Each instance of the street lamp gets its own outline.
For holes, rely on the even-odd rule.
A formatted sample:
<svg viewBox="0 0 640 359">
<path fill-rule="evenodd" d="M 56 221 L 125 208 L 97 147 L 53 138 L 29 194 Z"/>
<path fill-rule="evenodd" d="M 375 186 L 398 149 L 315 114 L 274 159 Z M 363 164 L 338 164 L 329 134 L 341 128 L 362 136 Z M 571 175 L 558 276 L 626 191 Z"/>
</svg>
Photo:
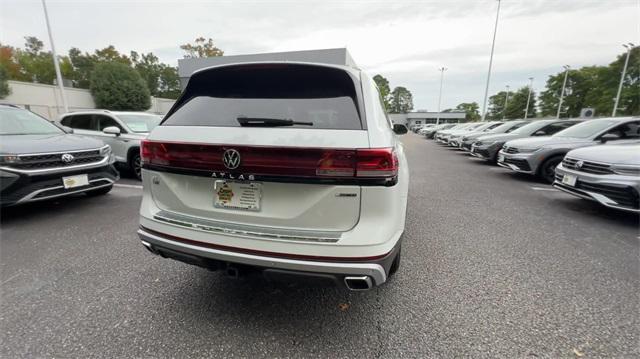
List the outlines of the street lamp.
<svg viewBox="0 0 640 359">
<path fill-rule="evenodd" d="M 484 98 L 483 104 L 482 121 L 484 121 L 486 117 L 487 109 L 487 104 L 489 87 L 492 67 L 493 58 L 495 46 L 496 37 L 498 25 L 499 16 L 501 0 L 497 0 L 498 4 L 496 15 L 496 19 L 494 29 L 492 44 L 490 58 L 487 78 L 486 83 Z"/>
<path fill-rule="evenodd" d="M 535 78 L 531 77 L 529 79 L 530 81 L 528 95 L 525 111 L 524 119 L 526 120 L 528 116 L 528 110 L 530 102 L 532 91 L 533 79 Z"/>
<path fill-rule="evenodd" d="M 503 109 L 503 121 L 506 117 L 506 111 L 508 103 L 509 92 L 510 86 L 508 85 L 506 85 L 506 92 L 505 101 Z"/>
<path fill-rule="evenodd" d="M 565 70 L 565 74 L 559 102 L 557 113 L 557 117 L 559 120 L 560 116 L 561 110 L 564 94 L 568 76 L 569 71 L 570 67 L 569 65 L 564 65 L 563 67 Z"/>
<path fill-rule="evenodd" d="M 67 100 L 63 85 L 61 73 L 57 56 L 54 43 L 52 34 L 46 5 L 45 0 L 42 0 L 42 3 L 49 37 L 52 51 L 52 55 L 56 74 L 56 77 L 60 91 L 63 104 L 64 112 L 68 112 L 68 107 Z"/>
<path fill-rule="evenodd" d="M 437 114 L 436 125 L 440 124 L 439 123 L 441 106 L 441 102 L 443 85 L 443 80 L 444 72 L 448 69 L 444 67 L 442 67 L 438 69 L 441 73 L 440 80 L 440 86 L 438 102 Z"/>
<path fill-rule="evenodd" d="M 620 80 L 618 89 L 614 105 L 612 112 L 612 117 L 615 117 L 619 102 L 623 85 L 624 80 L 630 56 L 631 50 L 636 46 L 632 43 L 629 43 L 621 45 L 627 49 L 627 54 Z"/>
</svg>

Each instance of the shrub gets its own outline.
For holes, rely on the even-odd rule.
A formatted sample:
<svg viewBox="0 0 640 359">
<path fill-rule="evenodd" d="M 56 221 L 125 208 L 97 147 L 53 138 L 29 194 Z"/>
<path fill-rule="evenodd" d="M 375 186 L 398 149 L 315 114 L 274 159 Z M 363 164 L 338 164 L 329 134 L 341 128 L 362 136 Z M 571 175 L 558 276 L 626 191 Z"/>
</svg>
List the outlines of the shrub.
<svg viewBox="0 0 640 359">
<path fill-rule="evenodd" d="M 137 71 L 127 65 L 120 63 L 112 62 L 97 64 L 92 72 L 90 82 L 90 90 L 94 99 L 97 108 L 102 108 L 112 110 L 142 111 L 150 108 L 150 93 L 144 81 Z"/>
</svg>

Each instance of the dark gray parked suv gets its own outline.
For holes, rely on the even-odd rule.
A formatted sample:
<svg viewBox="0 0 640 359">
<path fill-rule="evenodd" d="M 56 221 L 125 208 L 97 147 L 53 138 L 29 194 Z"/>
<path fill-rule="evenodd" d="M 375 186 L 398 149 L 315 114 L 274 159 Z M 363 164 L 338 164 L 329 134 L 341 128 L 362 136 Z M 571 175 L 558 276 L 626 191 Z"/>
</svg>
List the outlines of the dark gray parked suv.
<svg viewBox="0 0 640 359">
<path fill-rule="evenodd" d="M 9 105 L 0 105 L 0 205 L 5 206 L 49 199 L 79 193 L 86 193 L 90 195 L 100 195 L 108 193 L 119 176 L 113 165 L 114 160 L 110 147 L 97 140 L 69 133 L 60 127 L 29 111 Z"/>
</svg>

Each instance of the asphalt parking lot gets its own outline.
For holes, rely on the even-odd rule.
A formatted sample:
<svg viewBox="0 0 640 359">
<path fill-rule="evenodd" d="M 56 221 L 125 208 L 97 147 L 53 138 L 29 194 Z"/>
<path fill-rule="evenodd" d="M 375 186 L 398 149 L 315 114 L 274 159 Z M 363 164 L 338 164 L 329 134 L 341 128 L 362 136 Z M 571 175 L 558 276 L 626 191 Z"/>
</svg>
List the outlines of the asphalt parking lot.
<svg viewBox="0 0 640 359">
<path fill-rule="evenodd" d="M 138 182 L 126 178 L 108 195 L 98 199 L 81 197 L 2 210 L 0 241 L 1 297 L 0 325 L 2 329 L 0 356 L 7 358 L 24 357 L 275 357 L 640 357 L 640 273 L 638 217 L 604 209 L 598 205 L 566 195 L 540 183 L 441 146 L 411 133 L 403 137 L 412 172 L 407 225 L 400 271 L 389 283 L 370 292 L 349 292 L 337 289 L 275 285 L 253 277 L 233 281 L 216 273 L 150 255 L 139 243 L 135 233 L 141 190 Z"/>
</svg>

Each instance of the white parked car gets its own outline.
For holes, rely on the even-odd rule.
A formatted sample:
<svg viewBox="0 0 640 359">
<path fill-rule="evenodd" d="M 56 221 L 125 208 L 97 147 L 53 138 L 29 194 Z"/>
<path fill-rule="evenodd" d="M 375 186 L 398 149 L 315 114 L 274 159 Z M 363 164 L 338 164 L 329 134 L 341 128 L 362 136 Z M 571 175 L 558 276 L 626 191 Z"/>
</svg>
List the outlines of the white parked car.
<svg viewBox="0 0 640 359">
<path fill-rule="evenodd" d="M 59 119 L 60 124 L 73 129 L 75 133 L 100 139 L 111 147 L 116 160 L 117 165 L 131 170 L 137 178 L 141 180 L 140 141 L 145 138 L 153 128 L 159 124 L 162 118 L 157 115 L 141 112 L 127 112 L 100 110 L 89 110 L 62 114 Z"/>
<path fill-rule="evenodd" d="M 183 94 L 159 125 L 142 144 L 143 186 L 139 235 L 144 246 L 155 254 L 212 269 L 219 269 L 233 277 L 247 270 L 258 270 L 269 279 L 290 281 L 294 278 L 313 279 L 335 283 L 353 290 L 365 290 L 384 283 L 399 267 L 401 239 L 404 230 L 409 178 L 409 169 L 402 145 L 396 135 L 408 132 L 404 125 L 393 125 L 387 116 L 374 82 L 367 74 L 350 67 L 310 63 L 271 62 L 225 65 L 203 69 L 193 74 Z"/>
</svg>

